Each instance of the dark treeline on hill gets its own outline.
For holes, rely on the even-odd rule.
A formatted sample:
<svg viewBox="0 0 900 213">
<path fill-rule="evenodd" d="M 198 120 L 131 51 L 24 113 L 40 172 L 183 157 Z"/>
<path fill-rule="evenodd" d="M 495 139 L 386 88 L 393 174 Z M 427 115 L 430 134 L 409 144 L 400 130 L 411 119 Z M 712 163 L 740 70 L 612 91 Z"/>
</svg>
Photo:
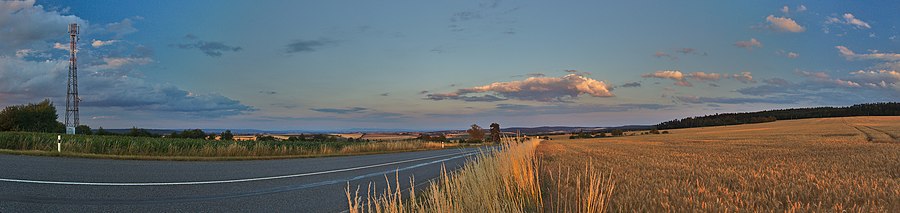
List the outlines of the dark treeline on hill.
<svg viewBox="0 0 900 213">
<path fill-rule="evenodd" d="M 686 118 L 663 122 L 655 126 L 659 129 L 670 129 L 700 127 L 731 125 L 770 122 L 778 120 L 786 120 L 810 118 L 844 117 L 855 116 L 900 116 L 900 103 L 893 102 L 881 103 L 859 104 L 847 107 L 827 107 L 805 108 L 796 108 L 740 113 L 727 113 Z"/>
</svg>

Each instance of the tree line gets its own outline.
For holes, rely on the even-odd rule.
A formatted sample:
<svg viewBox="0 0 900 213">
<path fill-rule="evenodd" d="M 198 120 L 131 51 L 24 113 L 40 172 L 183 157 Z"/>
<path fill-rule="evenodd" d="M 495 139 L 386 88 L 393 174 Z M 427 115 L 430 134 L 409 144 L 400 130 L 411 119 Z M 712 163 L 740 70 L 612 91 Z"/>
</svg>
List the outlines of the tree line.
<svg viewBox="0 0 900 213">
<path fill-rule="evenodd" d="M 844 107 L 825 107 L 803 108 L 795 108 L 739 113 L 726 113 L 686 118 L 663 122 L 656 125 L 656 129 L 671 129 L 701 127 L 744 124 L 770 122 L 778 120 L 786 120 L 812 118 L 843 117 L 856 116 L 900 116 L 900 103 L 896 102 L 887 102 L 885 103 L 874 103 L 860 104 Z"/>
</svg>

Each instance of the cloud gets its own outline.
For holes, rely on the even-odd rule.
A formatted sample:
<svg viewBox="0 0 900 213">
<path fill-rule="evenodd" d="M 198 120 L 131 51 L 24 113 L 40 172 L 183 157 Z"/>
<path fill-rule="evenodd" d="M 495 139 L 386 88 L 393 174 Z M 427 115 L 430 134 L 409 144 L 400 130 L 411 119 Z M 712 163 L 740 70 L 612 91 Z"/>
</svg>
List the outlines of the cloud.
<svg viewBox="0 0 900 213">
<path fill-rule="evenodd" d="M 752 98 L 730 97 L 709 97 L 687 96 L 675 96 L 675 99 L 679 101 L 684 103 L 699 104 L 738 104 L 761 103 L 782 104 L 786 104 L 797 103 L 797 100 L 788 97 L 766 98 Z"/>
<path fill-rule="evenodd" d="M 641 77 L 646 78 L 651 78 L 670 79 L 677 80 L 679 81 L 684 79 L 684 76 L 682 72 L 675 70 L 660 70 L 662 71 L 657 71 L 653 73 L 650 73 L 641 75 Z"/>
<path fill-rule="evenodd" d="M 799 57 L 799 54 L 794 52 L 788 52 L 786 55 L 786 57 L 793 59 Z"/>
<path fill-rule="evenodd" d="M 359 113 L 369 110 L 368 108 L 360 107 L 353 107 L 351 108 L 310 108 L 310 110 L 326 113 L 342 114 Z"/>
<path fill-rule="evenodd" d="M 781 12 L 785 13 L 789 13 L 790 12 L 790 8 L 789 7 L 785 5 L 785 7 L 784 5 L 781 9 Z"/>
<path fill-rule="evenodd" d="M 383 93 L 379 95 L 381 96 L 385 96 L 385 97 L 390 95 L 390 93 Z"/>
<path fill-rule="evenodd" d="M 806 77 L 810 77 L 818 79 L 827 79 L 831 77 L 826 73 L 822 72 L 818 72 L 800 71 L 795 72 L 799 75 Z"/>
<path fill-rule="evenodd" d="M 900 61 L 900 54 L 896 53 L 881 53 L 877 51 L 873 51 L 873 53 L 863 54 L 858 54 L 848 48 L 844 46 L 836 46 L 840 54 L 848 60 L 872 60 L 895 61 Z"/>
<path fill-rule="evenodd" d="M 134 33 L 138 31 L 133 25 L 134 24 L 132 20 L 128 18 L 126 18 L 119 22 L 110 23 L 105 26 L 105 30 L 106 32 L 114 34 L 116 38 L 120 38 L 128 34 Z"/>
<path fill-rule="evenodd" d="M 529 74 L 521 75 L 516 75 L 510 77 L 545 77 L 546 75 L 542 73 L 527 73 Z M 451 85 L 451 87 L 454 86 L 456 85 Z"/>
<path fill-rule="evenodd" d="M 685 80 L 685 76 L 682 72 L 675 70 L 660 70 L 662 71 L 657 71 L 653 73 L 650 73 L 641 75 L 641 77 L 646 78 L 650 78 L 669 79 L 677 81 L 674 84 L 678 86 L 688 87 L 692 87 L 693 85 L 689 82 Z"/>
<path fill-rule="evenodd" d="M 868 71 L 860 70 L 859 71 L 851 72 L 849 79 L 859 83 L 863 86 L 872 88 L 891 89 L 896 89 L 900 92 L 900 87 L 897 85 L 900 84 L 900 72 L 893 70 L 872 70 Z"/>
<path fill-rule="evenodd" d="M 256 110 L 252 107 L 242 104 L 238 101 L 216 94 L 197 94 L 169 85 L 148 82 L 141 78 L 124 75 L 105 75 L 101 73 L 86 72 L 82 74 L 79 83 L 83 107 L 110 108 L 122 108 L 130 111 L 171 112 L 187 116 L 202 117 L 219 117 L 240 114 Z M 11 97 L 0 102 L 11 103 L 47 98 L 62 99 L 65 95 L 65 85 L 58 82 L 66 82 L 68 60 L 29 61 L 16 58 L 0 57 L 0 89 L 0 96 Z"/>
<path fill-rule="evenodd" d="M 693 72 L 688 75 L 690 78 L 702 81 L 717 81 L 721 79 L 722 75 L 718 73 L 713 73 L 697 72 Z"/>
<path fill-rule="evenodd" d="M 71 23 L 79 23 L 84 29 L 88 26 L 86 21 L 78 17 L 71 15 L 63 15 L 56 11 L 46 10 L 40 5 L 35 5 L 35 1 L 31 0 L 24 1 L 0 1 L 0 33 L 0 55 L 5 55 L 12 54 L 21 49 L 31 49 L 37 51 L 44 51 L 51 47 L 47 41 L 64 38 L 67 27 Z"/>
<path fill-rule="evenodd" d="M 88 67 L 85 69 L 95 71 L 102 70 L 119 69 L 128 66 L 140 65 L 144 65 L 154 62 L 151 58 L 146 57 L 134 58 L 130 58 L 126 57 L 120 58 L 106 57 L 102 59 L 104 63 L 97 65 Z"/>
<path fill-rule="evenodd" d="M 262 90 L 264 91 L 259 91 L 260 94 L 273 95 L 277 94 L 277 92 L 276 91 L 266 90 Z"/>
<path fill-rule="evenodd" d="M 693 87 L 693 84 L 687 81 L 681 80 L 683 81 L 677 81 L 673 84 L 677 86 L 688 87 Z"/>
<path fill-rule="evenodd" d="M 522 81 L 497 82 L 482 86 L 460 89 L 455 92 L 440 94 L 429 94 L 426 99 L 431 100 L 445 100 L 484 101 L 497 101 L 507 99 L 513 99 L 546 102 L 563 102 L 567 100 L 576 98 L 580 95 L 585 94 L 595 97 L 611 97 L 615 96 L 610 92 L 611 87 L 602 81 L 598 81 L 578 74 L 568 74 L 562 77 L 530 77 Z M 468 94 L 477 94 L 480 93 L 492 93 L 495 95 L 471 96 L 465 96 Z"/>
<path fill-rule="evenodd" d="M 700 55 L 705 56 L 708 54 L 705 52 L 701 52 L 698 50 L 694 48 L 691 48 L 687 47 L 685 48 L 681 48 L 675 51 L 677 52 L 686 55 L 690 54 L 695 55 Z"/>
<path fill-rule="evenodd" d="M 757 82 L 753 80 L 752 73 L 750 72 L 742 72 L 739 74 L 733 74 L 728 78 L 732 78 L 739 81 L 743 83 L 755 83 Z"/>
<path fill-rule="evenodd" d="M 318 50 L 318 48 L 328 45 L 337 43 L 331 40 L 325 39 L 319 39 L 317 40 L 296 40 L 286 45 L 285 52 L 289 54 L 295 53 L 306 52 L 313 52 Z"/>
<path fill-rule="evenodd" d="M 769 23 L 768 28 L 774 31 L 785 32 L 792 32 L 796 33 L 805 31 L 805 28 L 801 26 L 796 22 L 792 19 L 784 17 L 777 17 L 772 15 L 766 16 L 766 21 Z"/>
<path fill-rule="evenodd" d="M 657 51 L 653 56 L 657 58 L 663 58 L 663 57 L 667 58 L 671 60 L 675 60 L 678 58 L 667 53 L 659 51 Z"/>
<path fill-rule="evenodd" d="M 841 24 L 853 26 L 854 28 L 861 29 L 871 29 L 871 27 L 868 23 L 857 18 L 852 14 L 850 13 L 846 13 L 841 16 L 841 18 L 833 17 L 828 17 L 826 20 L 826 24 Z"/>
<path fill-rule="evenodd" d="M 780 78 L 769 78 L 771 79 L 767 79 L 763 80 L 763 83 L 772 85 L 785 86 L 790 85 L 790 81 L 789 83 L 787 80 Z"/>
<path fill-rule="evenodd" d="M 54 43 L 53 48 L 55 49 L 67 51 L 67 52 L 70 51 L 70 46 L 66 44 L 58 43 Z M 78 51 L 76 48 L 76 52 Z"/>
<path fill-rule="evenodd" d="M 213 57 L 218 57 L 222 56 L 224 52 L 237 52 L 242 50 L 242 47 L 236 46 L 231 46 L 226 44 L 222 42 L 215 42 L 205 41 L 197 39 L 192 39 L 196 41 L 192 43 L 175 44 L 171 46 L 173 46 L 182 49 L 197 49 L 199 50 L 208 56 Z"/>
<path fill-rule="evenodd" d="M 437 101 L 442 100 L 459 100 L 469 102 L 493 102 L 507 100 L 493 95 L 473 96 L 469 96 L 461 95 L 454 93 L 447 93 L 445 94 L 428 94 L 425 100 L 433 100 Z"/>
<path fill-rule="evenodd" d="M 627 87 L 625 88 L 632 87 L 641 87 L 641 83 L 639 82 L 629 82 L 631 83 L 626 83 L 620 86 L 623 87 Z"/>
<path fill-rule="evenodd" d="M 727 74 L 700 72 L 694 72 L 686 74 L 676 70 L 664 70 L 640 75 L 644 78 L 650 78 L 669 79 L 675 81 L 673 85 L 685 87 L 691 87 L 694 85 L 686 79 L 691 79 L 699 81 L 717 81 L 723 78 L 735 79 L 744 83 L 755 83 L 750 72 L 743 72 L 739 74 L 733 74 L 729 75 Z"/>
<path fill-rule="evenodd" d="M 807 10 L 807 7 L 804 5 L 799 5 L 796 9 L 797 12 L 803 12 Z"/>
<path fill-rule="evenodd" d="M 109 41 L 97 40 L 96 39 L 92 41 L 91 44 L 92 47 L 97 48 L 115 43 L 119 42 L 119 40 L 107 40 Z"/>
<path fill-rule="evenodd" d="M 750 40 L 746 41 L 739 41 L 734 44 L 735 46 L 743 48 L 750 50 L 754 48 L 755 47 L 762 47 L 762 43 L 757 40 L 758 39 L 752 38 Z"/>
</svg>

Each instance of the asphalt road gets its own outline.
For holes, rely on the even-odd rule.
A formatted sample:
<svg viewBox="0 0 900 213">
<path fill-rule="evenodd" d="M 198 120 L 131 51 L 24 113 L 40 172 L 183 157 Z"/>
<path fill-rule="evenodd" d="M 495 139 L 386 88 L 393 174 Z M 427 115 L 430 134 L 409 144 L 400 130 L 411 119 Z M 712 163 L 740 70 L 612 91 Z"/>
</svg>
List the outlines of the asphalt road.
<svg viewBox="0 0 900 213">
<path fill-rule="evenodd" d="M 355 190 L 360 185 L 362 194 L 371 182 L 381 190 L 385 187 L 385 175 L 393 181 L 398 173 L 402 188 L 409 189 L 409 177 L 414 177 L 416 186 L 424 187 L 426 183 L 439 175 L 442 165 L 449 170 L 457 169 L 469 158 L 478 152 L 478 148 L 455 149 L 357 156 L 272 160 L 234 161 L 205 161 L 195 162 L 116 160 L 4 155 L 0 155 L 0 212 L 339 212 L 347 210 L 345 191 L 348 184 Z"/>
</svg>

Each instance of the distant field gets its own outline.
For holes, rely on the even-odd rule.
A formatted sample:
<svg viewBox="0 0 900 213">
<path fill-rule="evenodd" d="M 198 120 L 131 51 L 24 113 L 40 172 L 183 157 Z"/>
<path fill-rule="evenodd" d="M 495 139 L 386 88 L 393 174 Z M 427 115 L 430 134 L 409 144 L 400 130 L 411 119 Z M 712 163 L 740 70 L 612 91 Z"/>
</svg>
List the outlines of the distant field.
<svg viewBox="0 0 900 213">
<path fill-rule="evenodd" d="M 192 139 L 86 135 L 63 135 L 62 152 L 57 152 L 57 134 L 47 133 L 13 132 L 0 132 L 0 153 L 40 155 L 130 159 L 187 160 L 220 160 L 265 159 L 365 154 L 436 149 L 461 145 L 453 143 L 442 144 L 434 142 L 416 141 L 343 142 L 278 141 L 224 141 Z"/>
<path fill-rule="evenodd" d="M 414 139 L 418 137 L 417 135 L 403 135 L 399 134 L 381 133 L 367 133 L 363 135 L 362 135 L 360 139 L 377 140 L 401 140 Z"/>
<path fill-rule="evenodd" d="M 649 135 L 573 140 L 558 138 L 543 143 L 537 148 L 544 168 L 583 168 L 587 165 L 596 170 L 612 174 L 615 187 L 607 210 L 633 212 L 692 212 L 696 211 L 715 212 L 745 211 L 778 212 L 810 211 L 819 212 L 897 212 L 900 208 L 900 117 L 846 117 L 781 121 L 760 124 L 669 130 L 671 134 Z"/>
</svg>

